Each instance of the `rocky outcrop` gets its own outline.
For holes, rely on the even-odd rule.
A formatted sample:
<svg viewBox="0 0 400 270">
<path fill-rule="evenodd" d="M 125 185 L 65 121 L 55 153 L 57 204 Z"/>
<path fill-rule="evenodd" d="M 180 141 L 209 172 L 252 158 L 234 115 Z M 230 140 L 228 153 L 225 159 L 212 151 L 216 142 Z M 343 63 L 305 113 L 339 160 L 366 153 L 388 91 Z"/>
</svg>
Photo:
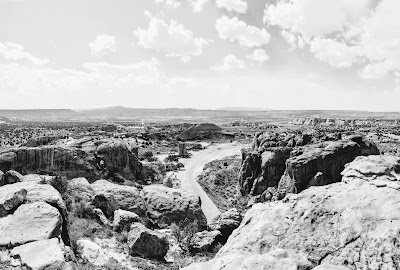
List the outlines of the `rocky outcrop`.
<svg viewBox="0 0 400 270">
<path fill-rule="evenodd" d="M 111 216 L 116 209 L 120 209 L 136 213 L 140 216 L 145 216 L 146 210 L 146 205 L 145 201 L 140 192 L 140 190 L 135 187 L 115 184 L 105 180 L 99 180 L 90 185 L 93 189 L 95 196 L 99 196 L 99 199 L 104 198 L 108 200 L 108 209 L 114 208 L 110 213 Z M 114 201 L 117 204 L 114 207 Z"/>
<path fill-rule="evenodd" d="M 62 264 L 65 263 L 64 254 L 58 239 L 54 238 L 47 240 L 42 240 L 29 243 L 13 248 L 10 255 L 19 260 L 22 266 L 25 266 L 32 270 L 57 269 L 61 269 Z"/>
<path fill-rule="evenodd" d="M 160 233 L 148 229 L 140 223 L 135 223 L 131 225 L 130 231 L 128 237 L 128 243 L 129 251 L 130 255 L 135 256 L 140 256 L 146 258 L 162 260 L 167 253 L 169 248 L 169 244 L 166 236 Z"/>
<path fill-rule="evenodd" d="M 131 224 L 136 222 L 140 222 L 140 220 L 139 216 L 132 212 L 127 211 L 119 209 L 114 211 L 114 215 L 113 222 L 112 227 L 113 225 L 113 230 L 120 232 L 124 230 L 124 229 L 128 229 L 129 230 Z"/>
<path fill-rule="evenodd" d="M 5 173 L 4 174 L 2 178 L 2 185 L 13 184 L 13 183 L 22 182 L 25 180 L 23 176 L 18 172 L 13 170 L 10 170 Z"/>
<path fill-rule="evenodd" d="M 255 196 L 261 194 L 269 187 L 277 186 L 278 183 L 285 170 L 285 161 L 290 157 L 291 148 L 283 147 L 277 147 L 275 148 L 271 148 L 267 151 L 263 152 L 251 152 L 247 153 L 243 150 L 242 155 L 242 165 L 239 174 L 239 185 L 242 195 L 250 194 Z"/>
<path fill-rule="evenodd" d="M 264 254 L 228 254 L 222 257 L 218 257 L 210 261 L 203 263 L 195 263 L 187 267 L 183 268 L 183 270 L 205 270 L 203 269 L 212 270 L 237 270 L 241 269 L 262 270 L 268 269 L 269 270 L 287 270 L 291 269 L 302 270 L 310 270 L 312 265 L 307 259 L 305 255 L 294 252 L 290 250 L 276 249 Z"/>
<path fill-rule="evenodd" d="M 34 241 L 49 239 L 61 235 L 62 218 L 61 215 L 57 209 L 44 202 L 36 202 L 34 203 L 24 204 L 20 206 L 8 220 L 0 232 L 0 246 L 14 246 L 23 244 Z"/>
<path fill-rule="evenodd" d="M 216 230 L 212 231 L 207 231 L 197 232 L 193 240 L 192 248 L 194 252 L 211 252 L 214 247 L 221 241 L 222 236 L 220 231 Z"/>
<path fill-rule="evenodd" d="M 199 226 L 205 228 L 207 223 L 206 218 L 201 208 L 201 201 L 199 196 L 181 190 L 169 188 L 161 185 L 151 185 L 143 187 L 143 197 L 146 203 L 147 212 L 146 215 L 154 227 L 159 228 L 165 228 L 174 222 L 177 223 L 186 219 L 190 222 L 197 220 Z"/>
<path fill-rule="evenodd" d="M 293 269 L 344 269 L 352 270 L 365 269 L 373 270 L 384 269 L 397 269 L 400 262 L 399 236 L 400 220 L 400 190 L 397 183 L 400 178 L 400 158 L 385 156 L 370 156 L 368 157 L 359 157 L 349 164 L 343 172 L 343 181 L 329 185 L 311 187 L 298 194 L 290 194 L 284 200 L 262 204 L 255 204 L 246 214 L 239 228 L 235 230 L 213 260 L 207 263 L 194 264 L 186 269 L 208 269 L 212 270 L 229 269 L 274 269 L 269 263 L 268 257 L 277 250 L 287 250 L 287 255 L 277 256 L 281 259 L 286 258 L 302 257 L 301 266 L 294 264 Z M 278 267 L 283 262 L 280 262 L 273 267 Z M 291 269 L 287 267 L 278 269 Z"/>
<path fill-rule="evenodd" d="M 299 192 L 307 188 L 312 180 L 319 172 L 323 174 L 324 183 L 319 182 L 318 185 L 325 185 L 341 181 L 341 174 L 346 164 L 354 160 L 357 156 L 372 155 L 378 155 L 379 151 L 373 143 L 360 136 L 353 136 L 346 139 L 318 145 L 313 145 L 303 149 L 302 153 L 286 160 L 286 171 L 279 182 L 278 189 L 278 193 Z"/>
<path fill-rule="evenodd" d="M 207 123 L 203 123 L 199 124 L 196 124 L 184 131 L 176 137 L 177 139 L 182 140 L 193 140 L 198 139 L 211 138 L 214 136 L 219 135 L 222 133 L 222 129 L 216 125 L 215 124 Z"/>
<path fill-rule="evenodd" d="M 221 239 L 224 243 L 225 242 L 235 229 L 238 228 L 242 220 L 242 216 L 240 214 L 237 209 L 233 208 L 221 214 L 216 217 L 208 224 L 208 228 L 211 230 L 217 230 L 221 232 Z"/>
<path fill-rule="evenodd" d="M 0 153 L 0 170 L 6 171 L 12 169 L 24 174 L 33 173 L 37 173 L 58 174 L 62 172 L 69 178 L 84 177 L 91 181 L 103 178 L 115 179 L 120 181 L 121 179 L 137 180 L 141 179 L 142 166 L 137 157 L 137 151 L 134 149 L 130 149 L 123 143 L 117 140 L 111 139 L 100 141 L 96 141 L 91 138 L 84 138 L 84 139 L 73 141 L 63 141 L 49 145 L 44 145 L 36 147 L 20 147 Z"/>
<path fill-rule="evenodd" d="M 0 218 L 5 216 L 9 214 L 13 211 L 20 205 L 23 203 L 27 194 L 27 190 L 20 186 L 6 185 L 8 186 L 4 186 L 0 187 Z"/>
</svg>

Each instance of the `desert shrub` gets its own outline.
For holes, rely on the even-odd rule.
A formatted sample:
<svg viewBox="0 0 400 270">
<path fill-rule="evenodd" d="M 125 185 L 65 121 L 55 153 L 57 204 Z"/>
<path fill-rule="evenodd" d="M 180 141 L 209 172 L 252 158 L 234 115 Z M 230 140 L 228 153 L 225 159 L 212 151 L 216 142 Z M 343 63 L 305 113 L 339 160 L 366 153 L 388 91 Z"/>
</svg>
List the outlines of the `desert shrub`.
<svg viewBox="0 0 400 270">
<path fill-rule="evenodd" d="M 179 155 L 175 155 L 171 154 L 167 156 L 164 160 L 164 162 L 168 163 L 169 162 L 178 162 L 179 160 Z"/>
<path fill-rule="evenodd" d="M 144 152 L 143 152 L 140 157 L 141 160 L 146 160 L 150 162 L 156 161 L 157 159 L 154 155 L 154 153 L 152 151 L 148 150 Z"/>
<path fill-rule="evenodd" d="M 190 222 L 187 218 L 178 224 L 174 223 L 171 224 L 171 233 L 178 243 L 179 247 L 186 253 L 192 253 L 195 235 L 198 230 L 198 223 L 196 219 L 194 222 Z"/>
<path fill-rule="evenodd" d="M 171 174 L 169 177 L 168 175 L 168 177 L 164 179 L 163 184 L 165 186 L 171 188 L 173 188 L 173 182 Z"/>
<path fill-rule="evenodd" d="M 66 177 L 64 176 L 57 176 L 49 183 L 62 195 L 66 193 L 68 189 L 68 181 Z"/>
<path fill-rule="evenodd" d="M 165 165 L 160 162 L 156 162 L 151 164 L 146 164 L 143 168 L 142 173 L 143 177 L 145 180 L 149 180 L 153 182 L 160 181 L 163 179 L 166 174 L 166 172 Z"/>
</svg>

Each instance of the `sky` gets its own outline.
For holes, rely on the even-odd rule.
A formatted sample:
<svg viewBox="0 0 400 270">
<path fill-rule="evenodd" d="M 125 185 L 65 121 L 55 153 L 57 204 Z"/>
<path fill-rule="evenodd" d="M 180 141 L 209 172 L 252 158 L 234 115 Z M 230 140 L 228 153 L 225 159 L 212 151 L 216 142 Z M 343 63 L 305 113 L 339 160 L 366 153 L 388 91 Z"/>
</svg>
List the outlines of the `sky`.
<svg viewBox="0 0 400 270">
<path fill-rule="evenodd" d="M 75 109 L 121 106 L 140 108 L 188 108 L 211 109 L 223 107 L 248 107 L 289 110 L 325 109 L 340 110 L 400 111 L 400 0 L 0 0 L 0 109 L 70 108 Z"/>
</svg>

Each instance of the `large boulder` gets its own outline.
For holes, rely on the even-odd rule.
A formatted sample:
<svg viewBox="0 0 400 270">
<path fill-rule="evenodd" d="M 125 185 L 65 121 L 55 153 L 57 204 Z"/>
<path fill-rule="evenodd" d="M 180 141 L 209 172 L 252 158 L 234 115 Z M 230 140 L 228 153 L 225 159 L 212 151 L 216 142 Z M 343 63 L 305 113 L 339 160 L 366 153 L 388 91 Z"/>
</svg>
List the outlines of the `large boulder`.
<svg viewBox="0 0 400 270">
<path fill-rule="evenodd" d="M 8 185 L 0 187 L 0 218 L 5 216 L 15 210 L 18 206 L 22 204 L 27 194 L 27 190 L 21 186 Z"/>
<path fill-rule="evenodd" d="M 99 245 L 92 241 L 88 239 L 79 239 L 76 244 L 77 246 L 77 253 L 81 259 L 82 258 L 85 261 L 90 263 L 96 266 L 102 266 L 108 263 L 112 258 L 109 254 L 102 249 Z"/>
<path fill-rule="evenodd" d="M 200 227 L 205 227 L 207 223 L 206 218 L 201 208 L 201 201 L 199 196 L 181 190 L 169 188 L 161 185 L 151 185 L 143 187 L 143 194 L 146 204 L 147 211 L 146 215 L 154 226 L 160 228 L 165 228 L 174 222 L 177 223 L 186 219 L 190 222 L 197 221 Z"/>
<path fill-rule="evenodd" d="M 140 219 L 138 215 L 132 212 L 127 211 L 119 209 L 114 211 L 114 215 L 113 222 L 112 227 L 113 225 L 113 230 L 120 232 L 127 228 L 129 229 L 129 228 L 131 224 L 136 222 L 140 222 Z"/>
<path fill-rule="evenodd" d="M 346 164 L 354 160 L 357 156 L 374 155 L 379 155 L 379 151 L 375 144 L 360 136 L 351 136 L 349 138 L 320 145 L 312 145 L 304 149 L 300 155 L 294 156 L 286 160 L 286 170 L 279 183 L 277 192 L 282 194 L 294 192 L 300 192 L 308 187 L 318 172 L 323 173 L 325 182 L 317 184 L 319 185 L 325 185 L 341 181 L 341 174 Z"/>
<path fill-rule="evenodd" d="M 161 233 L 150 230 L 140 223 L 132 223 L 128 237 L 129 254 L 133 256 L 140 256 L 146 258 L 154 259 L 163 260 L 168 251 L 169 247 L 169 243 L 167 237 Z"/>
<path fill-rule="evenodd" d="M 11 252 L 11 256 L 15 257 L 20 261 L 22 266 L 26 266 L 32 270 L 57 269 L 61 269 L 61 265 L 65 262 L 63 250 L 61 248 L 58 237 L 46 240 L 42 240 L 29 243 L 13 248 Z"/>
<path fill-rule="evenodd" d="M 103 196 L 109 200 L 109 205 L 112 205 L 114 200 L 118 204 L 117 208 L 124 210 L 133 212 L 141 216 L 145 216 L 146 210 L 146 204 L 140 193 L 140 190 L 135 187 L 115 184 L 105 180 L 99 180 L 91 184 L 94 191 L 94 194 Z M 113 215 L 115 208 L 112 212 Z"/>
<path fill-rule="evenodd" d="M 311 187 L 298 194 L 290 194 L 284 200 L 263 204 L 255 204 L 246 214 L 239 228 L 235 230 L 213 260 L 209 263 L 199 264 L 204 269 L 223 269 L 222 261 L 226 265 L 234 264 L 237 258 L 250 258 L 254 256 L 266 256 L 278 248 L 291 250 L 297 254 L 304 254 L 313 267 L 321 265 L 320 269 L 397 269 L 400 262 L 400 245 L 398 240 L 400 224 L 400 191 L 397 187 L 399 175 L 400 158 L 383 156 L 377 157 L 372 156 L 359 158 L 347 165 L 342 182 L 324 186 Z M 328 265 L 341 266 L 336 268 Z M 191 267 L 187 269 L 202 269 Z M 271 269 L 267 267 L 259 269 Z"/>
<path fill-rule="evenodd" d="M 217 230 L 213 230 L 215 231 L 207 231 L 197 232 L 194 237 L 192 247 L 194 252 L 211 252 L 214 247 L 219 243 L 222 237 L 221 232 Z"/>
<path fill-rule="evenodd" d="M 238 210 L 234 208 L 233 208 L 215 217 L 208 225 L 209 229 L 212 230 L 217 230 L 221 232 L 223 241 L 226 241 L 228 238 L 236 228 L 238 228 L 242 220 L 242 217 Z"/>
<path fill-rule="evenodd" d="M 22 176 L 19 172 L 12 170 L 8 170 L 3 176 L 3 182 L 5 185 L 10 184 L 16 183 L 19 182 L 23 182 L 25 180 L 23 174 Z"/>
<path fill-rule="evenodd" d="M 14 246 L 23 244 L 34 241 L 49 239 L 61 235 L 62 219 L 61 215 L 57 209 L 44 202 L 36 202 L 34 203 L 24 204 L 18 207 L 12 216 L 4 226 L 0 232 L 0 246 Z"/>
</svg>

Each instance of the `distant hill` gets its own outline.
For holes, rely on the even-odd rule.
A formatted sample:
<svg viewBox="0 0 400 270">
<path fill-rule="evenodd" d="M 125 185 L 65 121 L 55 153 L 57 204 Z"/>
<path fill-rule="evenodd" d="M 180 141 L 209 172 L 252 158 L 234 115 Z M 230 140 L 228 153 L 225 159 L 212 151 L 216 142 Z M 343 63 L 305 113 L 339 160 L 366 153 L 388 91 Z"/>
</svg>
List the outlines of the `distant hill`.
<svg viewBox="0 0 400 270">
<path fill-rule="evenodd" d="M 223 108 L 218 108 L 215 110 L 230 111 L 270 111 L 270 109 L 262 108 L 245 107 L 221 107 Z"/>
<path fill-rule="evenodd" d="M 31 110 L 0 110 L 0 117 L 4 117 L 13 120 L 39 121 L 47 121 L 68 120 L 81 119 L 81 114 L 75 111 L 68 109 L 33 109 Z"/>
</svg>

